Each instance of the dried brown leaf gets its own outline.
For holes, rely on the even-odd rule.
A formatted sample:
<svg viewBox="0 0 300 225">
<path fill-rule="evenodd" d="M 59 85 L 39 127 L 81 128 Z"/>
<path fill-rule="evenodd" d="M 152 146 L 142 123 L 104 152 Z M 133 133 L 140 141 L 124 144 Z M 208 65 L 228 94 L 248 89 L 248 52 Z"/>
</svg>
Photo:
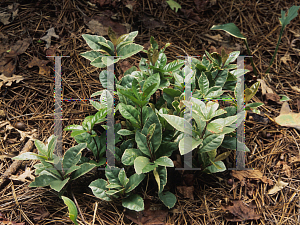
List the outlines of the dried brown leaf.
<svg viewBox="0 0 300 225">
<path fill-rule="evenodd" d="M 0 80 L 3 80 L 0 83 L 0 89 L 1 87 L 1 86 L 5 84 L 7 86 L 11 86 L 12 84 L 12 82 L 14 82 L 18 83 L 24 79 L 22 76 L 14 75 L 11 77 L 7 77 L 2 74 L 1 76 L 0 74 Z"/>
<path fill-rule="evenodd" d="M 253 207 L 247 206 L 243 201 L 239 200 L 232 200 L 226 205 L 221 205 L 222 209 L 226 211 L 229 211 L 230 214 L 226 214 L 225 219 L 228 221 L 236 222 L 240 222 L 248 220 L 255 220 L 260 219 L 260 215 L 256 214 Z"/>
<path fill-rule="evenodd" d="M 31 174 L 35 171 L 31 171 L 30 167 L 27 167 L 24 172 L 25 173 L 23 173 L 20 175 L 19 176 L 15 175 L 11 175 L 10 178 L 10 179 L 14 180 L 18 180 L 24 182 L 28 181 L 26 179 L 27 177 L 31 179 L 32 180 L 34 180 L 35 177 Z"/>
<path fill-rule="evenodd" d="M 242 187 L 244 182 L 244 184 L 246 183 L 246 179 L 259 180 L 270 185 L 274 184 L 273 183 L 273 181 L 269 179 L 265 176 L 263 176 L 262 172 L 261 172 L 258 170 L 243 170 L 239 171 L 237 170 L 233 170 L 231 175 L 235 178 L 239 180 L 242 184 Z"/>
<path fill-rule="evenodd" d="M 39 39 L 46 41 L 46 49 L 48 49 L 50 47 L 51 43 L 51 37 L 55 37 L 55 38 L 59 39 L 59 37 L 55 32 L 54 28 L 53 27 L 47 30 L 47 35 L 46 35 Z"/>
<path fill-rule="evenodd" d="M 36 57 L 35 56 L 29 64 L 28 62 L 28 67 L 31 68 L 34 66 L 38 66 L 39 68 L 39 74 L 42 75 L 48 75 L 46 76 L 50 75 L 50 68 L 46 65 L 51 61 L 47 60 L 41 60 Z"/>
<path fill-rule="evenodd" d="M 118 36 L 129 33 L 130 29 L 130 25 L 128 24 L 121 24 L 117 22 L 113 21 L 112 21 L 110 17 L 105 15 L 96 15 L 90 18 L 88 17 L 85 17 L 85 22 L 91 31 L 98 35 L 103 36 L 107 35 L 108 33 L 108 28 L 111 27 L 117 35 Z"/>
<path fill-rule="evenodd" d="M 152 210 L 151 207 L 150 201 L 149 199 L 145 199 L 144 202 L 145 206 L 145 210 L 140 212 L 139 212 L 128 210 L 125 212 L 125 216 L 129 219 L 135 223 L 139 225 L 166 225 L 166 223 L 165 221 L 168 214 L 168 211 L 166 210 Z"/>
<path fill-rule="evenodd" d="M 288 185 L 289 184 L 282 181 L 281 181 L 280 177 L 279 179 L 276 183 L 273 188 L 268 191 L 269 196 L 270 195 L 274 194 L 278 192 Z"/>
</svg>

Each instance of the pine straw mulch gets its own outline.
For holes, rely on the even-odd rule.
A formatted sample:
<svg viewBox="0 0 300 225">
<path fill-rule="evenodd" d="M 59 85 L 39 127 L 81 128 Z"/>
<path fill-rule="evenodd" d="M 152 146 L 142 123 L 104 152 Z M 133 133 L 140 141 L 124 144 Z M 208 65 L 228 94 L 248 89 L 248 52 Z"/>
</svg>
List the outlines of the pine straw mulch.
<svg viewBox="0 0 300 225">
<path fill-rule="evenodd" d="M 297 104 L 299 93 L 290 86 L 300 87 L 299 53 L 291 47 L 291 42 L 300 35 L 299 16 L 288 25 L 284 32 L 278 53 L 269 75 L 262 74 L 267 68 L 275 48 L 280 29 L 279 20 L 281 10 L 286 10 L 293 5 L 300 5 L 300 1 L 272 1 L 268 0 L 256 1 L 203 1 L 178 1 L 183 8 L 176 13 L 160 0 L 151 1 L 141 0 L 136 2 L 132 11 L 125 6 L 134 2 L 98 1 L 101 7 L 94 7 L 85 0 L 42 0 L 36 1 L 24 0 L 20 2 L 18 14 L 12 23 L 0 26 L 0 40 L 9 46 L 28 37 L 33 40 L 24 53 L 19 55 L 14 74 L 24 77 L 22 82 L 1 88 L 0 106 L 7 116 L 0 123 L 7 122 L 13 125 L 20 121 L 24 123 L 26 133 L 36 129 L 40 140 L 44 141 L 54 133 L 54 95 L 53 62 L 45 56 L 50 52 L 45 52 L 45 43 L 37 41 L 53 26 L 60 39 L 52 38 L 51 47 L 57 46 L 56 54 L 70 56 L 62 59 L 62 82 L 64 99 L 88 99 L 91 94 L 101 89 L 98 78 L 100 70 L 90 65 L 88 61 L 78 55 L 89 49 L 82 38 L 82 34 L 91 33 L 84 18 L 83 13 L 89 17 L 102 13 L 113 15 L 118 22 L 131 24 L 131 31 L 138 30 L 137 43 L 145 45 L 153 35 L 161 47 L 168 42 L 173 44 L 165 51 L 169 61 L 176 60 L 178 55 L 203 55 L 204 51 L 222 46 L 232 50 L 240 50 L 242 54 L 247 55 L 242 42 L 227 35 L 223 32 L 209 31 L 212 25 L 232 22 L 236 24 L 247 38 L 259 76 L 278 94 L 283 94 L 289 96 L 291 109 L 298 113 Z M 246 158 L 246 167 L 261 171 L 264 175 L 275 183 L 280 178 L 289 185 L 274 195 L 266 194 L 271 187 L 266 183 L 248 179 L 244 181 L 245 187 L 236 179 L 233 187 L 226 182 L 231 178 L 229 171 L 207 176 L 200 176 L 194 182 L 194 200 L 182 198 L 181 194 L 177 192 L 178 201 L 175 207 L 169 211 L 166 222 L 172 224 L 298 224 L 300 201 L 298 192 L 300 179 L 299 164 L 290 162 L 291 157 L 300 155 L 300 134 L 296 129 L 280 127 L 271 121 L 264 123 L 246 118 L 246 144 L 251 151 Z M 28 188 L 28 182 L 8 180 L 2 184 L 0 191 L 0 212 L 5 219 L 23 224 L 72 224 L 68 218 L 67 208 L 50 188 Z M 122 207 L 119 203 L 104 202 L 94 197 L 88 189 L 80 190 L 74 188 L 75 196 L 86 224 L 133 224 L 126 217 Z M 1 174 L 8 170 L 12 162 L 11 157 L 21 151 L 27 140 L 19 141 L 19 132 L 13 129 L 0 134 L 0 148 L 1 152 L 0 167 Z M 81 123 L 83 118 L 96 112 L 87 101 L 63 101 L 63 127 Z M 249 208 L 254 202 L 256 214 L 261 215 L 259 219 L 240 222 L 230 222 L 222 206 L 227 202 L 228 206 L 234 205 L 233 200 L 241 200 Z M 34 57 L 49 61 L 47 66 L 51 71 L 39 74 L 38 67 L 27 67 Z M 273 118 L 279 115 L 281 105 L 269 102 L 260 110 Z M 69 132 L 63 131 L 64 150 L 75 144 Z M 22 162 L 16 173 L 20 175 L 27 167 L 32 168 L 36 161 Z M 121 74 L 127 63 L 116 64 L 116 74 Z M 127 60 L 131 66 L 138 63 L 139 54 Z M 246 78 L 246 84 L 250 84 L 256 79 L 251 72 Z M 226 162 L 228 167 L 234 167 L 234 154 Z M 4 9 L 14 1 L 2 1 L 0 6 Z M 285 63 L 279 59 L 288 54 L 292 58 Z M 264 101 L 259 92 L 253 101 Z M 84 224 L 82 217 L 78 215 L 79 224 Z M 248 210 L 236 214 L 247 216 Z M 213 35 L 219 35 L 223 39 L 218 39 Z M 7 154 L 11 156 L 2 157 Z"/>
</svg>

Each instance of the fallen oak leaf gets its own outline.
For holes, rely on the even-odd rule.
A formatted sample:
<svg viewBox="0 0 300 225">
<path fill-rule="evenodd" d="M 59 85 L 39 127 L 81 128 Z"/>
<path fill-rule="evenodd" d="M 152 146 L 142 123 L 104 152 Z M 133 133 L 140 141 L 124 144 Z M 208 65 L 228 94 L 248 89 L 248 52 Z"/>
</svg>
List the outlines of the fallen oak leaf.
<svg viewBox="0 0 300 225">
<path fill-rule="evenodd" d="M 51 61 L 47 60 L 41 60 L 36 57 L 33 57 L 32 61 L 29 64 L 28 62 L 28 67 L 31 68 L 34 66 L 38 66 L 39 68 L 39 74 L 42 75 L 50 75 L 50 68 L 45 65 Z"/>
<path fill-rule="evenodd" d="M 300 113 L 296 113 L 292 112 L 290 108 L 289 109 L 289 104 L 286 102 L 284 102 L 281 109 L 280 114 L 279 116 L 275 118 L 275 122 L 280 125 L 282 126 L 295 128 L 299 130 L 300 130 Z"/>
<path fill-rule="evenodd" d="M 39 39 L 43 40 L 47 42 L 46 45 L 46 49 L 48 49 L 50 47 L 51 43 L 51 37 L 55 37 L 55 38 L 59 39 L 59 37 L 55 32 L 54 28 L 51 28 L 47 30 L 47 35 L 46 35 Z"/>
<path fill-rule="evenodd" d="M 7 12 L 4 11 L 0 12 L 0 22 L 4 24 L 5 25 L 7 25 L 11 23 L 17 15 L 18 13 L 18 8 L 19 4 L 17 3 L 15 3 L 7 6 L 7 10 L 6 10 Z"/>
<path fill-rule="evenodd" d="M 0 74 L 0 80 L 3 80 L 0 83 L 0 88 L 5 84 L 7 86 L 11 86 L 12 84 L 12 82 L 14 82 L 18 83 L 24 79 L 22 76 L 14 75 L 11 77 L 6 77 L 6 76 L 2 74 L 1 76 Z"/>
<path fill-rule="evenodd" d="M 24 172 L 25 173 L 23 173 L 20 175 L 19 176 L 15 175 L 11 175 L 10 178 L 10 179 L 14 180 L 18 180 L 24 182 L 28 181 L 26 179 L 27 177 L 31 179 L 32 180 L 33 180 L 36 178 L 31 174 L 35 171 L 31 171 L 30 168 L 31 167 L 27 167 Z"/>
</svg>

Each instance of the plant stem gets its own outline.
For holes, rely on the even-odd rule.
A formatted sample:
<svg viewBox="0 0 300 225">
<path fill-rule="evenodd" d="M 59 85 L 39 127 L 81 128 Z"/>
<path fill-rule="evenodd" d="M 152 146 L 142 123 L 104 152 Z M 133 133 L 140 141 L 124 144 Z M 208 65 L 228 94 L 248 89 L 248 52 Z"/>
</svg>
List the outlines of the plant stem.
<svg viewBox="0 0 300 225">
<path fill-rule="evenodd" d="M 271 60 L 268 68 L 266 72 L 264 73 L 268 73 L 273 62 L 277 53 L 278 48 L 280 43 L 284 28 L 283 26 L 281 29 L 279 38 L 277 44 L 275 51 Z"/>
<path fill-rule="evenodd" d="M 257 76 L 258 76 L 255 66 L 253 62 L 253 58 L 251 57 L 250 57 L 250 61 L 253 69 L 254 74 Z M 251 53 L 246 39 L 244 40 L 249 56 L 251 55 Z"/>
<path fill-rule="evenodd" d="M 143 117 L 141 116 L 143 116 L 142 112 L 142 108 L 141 106 L 141 111 L 140 115 L 141 119 L 141 130 L 143 127 Z"/>
</svg>

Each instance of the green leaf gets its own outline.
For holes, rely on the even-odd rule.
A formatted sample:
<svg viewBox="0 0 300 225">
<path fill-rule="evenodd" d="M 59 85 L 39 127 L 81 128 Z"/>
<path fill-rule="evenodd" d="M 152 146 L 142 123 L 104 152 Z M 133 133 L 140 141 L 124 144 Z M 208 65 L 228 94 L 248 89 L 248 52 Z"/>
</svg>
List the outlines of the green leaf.
<svg viewBox="0 0 300 225">
<path fill-rule="evenodd" d="M 246 39 L 247 38 L 243 36 L 240 32 L 239 28 L 233 23 L 226 23 L 228 24 L 217 25 L 213 25 L 211 29 L 210 27 L 210 30 L 222 30 L 226 32 L 235 37 L 242 39 Z"/>
<path fill-rule="evenodd" d="M 47 146 L 44 146 L 46 145 L 42 142 L 38 140 L 35 140 L 35 145 L 38 150 L 40 154 L 41 155 L 48 156 L 48 150 Z"/>
<path fill-rule="evenodd" d="M 221 161 L 227 158 L 231 153 L 231 151 L 226 151 L 228 152 L 225 152 L 217 156 L 214 160 L 214 162 Z"/>
<path fill-rule="evenodd" d="M 103 179 L 98 179 L 94 181 L 89 185 L 89 188 L 91 188 L 93 193 L 96 197 L 106 201 L 110 201 L 112 199 L 106 195 L 106 191 L 108 190 L 106 187 L 106 185 L 109 183 Z"/>
<path fill-rule="evenodd" d="M 134 165 L 134 161 L 138 156 L 142 156 L 143 155 L 140 150 L 136 149 L 126 149 L 122 156 L 121 160 L 124 165 L 129 165 L 127 166 Z"/>
<path fill-rule="evenodd" d="M 151 36 L 150 41 L 151 47 L 154 49 L 158 49 L 158 44 L 155 40 L 153 36 Z"/>
<path fill-rule="evenodd" d="M 134 167 L 137 174 L 141 174 L 144 167 L 150 162 L 149 158 L 142 156 L 140 156 L 136 158 L 134 162 Z"/>
<path fill-rule="evenodd" d="M 192 140 L 191 149 L 185 149 L 185 147 L 184 143 L 187 139 L 186 138 L 182 138 L 179 142 L 179 146 L 180 154 L 183 155 L 188 153 L 199 146 L 203 141 L 202 139 L 197 140 L 194 138 L 192 138 Z"/>
<path fill-rule="evenodd" d="M 130 33 L 129 33 L 127 37 L 124 41 L 133 41 L 138 34 L 138 31 L 134 31 Z"/>
<path fill-rule="evenodd" d="M 250 88 L 245 89 L 245 101 L 247 104 L 256 93 L 257 92 L 260 85 L 260 82 L 258 82 L 254 83 Z"/>
<path fill-rule="evenodd" d="M 83 130 L 83 127 L 80 125 L 71 125 L 67 126 L 65 129 L 64 127 L 64 131 L 68 131 L 79 130 Z"/>
<path fill-rule="evenodd" d="M 170 167 L 174 167 L 173 161 L 169 158 L 167 156 L 163 156 L 154 161 L 155 163 L 156 164 L 162 166 Z"/>
<path fill-rule="evenodd" d="M 81 143 L 76 146 L 72 147 L 68 150 L 66 152 L 64 155 L 63 160 L 63 167 L 64 169 L 68 169 L 72 167 L 72 166 L 77 164 L 79 161 L 81 157 L 81 151 L 86 148 L 86 144 L 85 143 Z"/>
<path fill-rule="evenodd" d="M 211 132 L 212 133 L 221 133 L 223 131 L 224 127 L 228 126 L 234 123 L 237 119 L 237 115 L 233 116 L 227 117 L 226 118 L 222 118 L 214 120 L 207 125 L 207 130 Z"/>
<path fill-rule="evenodd" d="M 209 86 L 209 82 L 204 72 L 202 72 L 200 77 L 198 81 L 199 88 L 202 95 L 206 95 L 207 91 L 208 93 Z"/>
<path fill-rule="evenodd" d="M 167 171 L 166 167 L 162 166 L 159 166 L 153 170 L 153 173 L 156 181 L 158 185 L 158 193 L 161 193 L 163 191 L 165 184 L 166 186 L 167 180 Z"/>
<path fill-rule="evenodd" d="M 106 108 L 100 110 L 92 117 L 91 122 L 91 130 L 92 130 L 95 124 L 101 123 L 105 121 L 106 121 L 107 112 Z"/>
<path fill-rule="evenodd" d="M 20 155 L 13 158 L 11 159 L 16 160 L 38 160 L 47 159 L 47 157 L 46 156 L 42 156 L 31 152 L 28 152 L 24 153 Z"/>
<path fill-rule="evenodd" d="M 129 178 L 127 178 L 124 168 L 122 168 L 119 173 L 118 176 L 118 178 L 122 186 L 125 187 L 129 181 Z"/>
<path fill-rule="evenodd" d="M 50 185 L 51 188 L 58 192 L 62 191 L 61 190 L 66 184 L 69 180 L 71 178 L 68 178 L 62 181 L 63 180 L 56 180 L 51 182 Z"/>
<path fill-rule="evenodd" d="M 147 139 L 150 140 L 151 140 L 152 137 L 156 127 L 156 124 L 154 123 L 151 125 L 150 126 L 148 129 L 147 134 Z"/>
<path fill-rule="evenodd" d="M 109 183 L 112 184 L 112 183 L 115 184 L 121 185 L 120 181 L 119 180 L 118 175 L 120 171 L 120 168 L 115 167 L 111 167 L 105 170 L 105 175 Z"/>
<path fill-rule="evenodd" d="M 69 217 L 74 224 L 77 225 L 78 225 L 77 220 L 76 222 L 77 218 L 77 214 L 78 215 L 76 206 L 75 205 L 73 201 L 68 198 L 64 196 L 62 196 L 62 198 L 64 202 L 64 204 L 68 206 L 69 216 Z"/>
<path fill-rule="evenodd" d="M 245 107 L 256 108 L 260 106 L 264 105 L 264 103 L 258 102 L 253 102 L 255 103 L 250 103 L 245 106 Z"/>
<path fill-rule="evenodd" d="M 183 118 L 179 117 L 179 116 L 163 114 L 159 113 L 159 115 L 165 119 L 166 119 L 167 122 L 171 125 L 177 130 L 182 131 L 180 132 L 185 132 L 185 128 L 186 130 L 191 129 L 192 129 L 191 125 Z M 187 127 L 184 126 L 186 123 Z"/>
<path fill-rule="evenodd" d="M 128 38 L 129 34 L 124 34 L 120 36 L 117 40 L 116 46 L 117 45 L 118 45 L 123 42 Z"/>
<path fill-rule="evenodd" d="M 131 92 L 119 88 L 121 86 L 117 85 L 118 91 L 120 93 L 131 100 L 132 101 L 137 105 L 140 106 L 140 107 L 145 105 L 145 103 L 146 105 L 148 101 L 147 100 L 143 101 L 138 100 L 136 97 L 131 94 Z M 119 97 L 120 99 L 120 96 Z"/>
<path fill-rule="evenodd" d="M 222 143 L 224 138 L 224 134 L 222 135 L 213 134 L 208 136 L 203 140 L 203 144 L 201 148 L 199 148 L 199 153 L 207 152 L 218 148 Z"/>
<path fill-rule="evenodd" d="M 113 49 L 108 44 L 109 48 L 108 49 L 107 45 L 103 45 L 99 44 L 102 43 L 100 42 L 107 43 L 107 41 L 104 37 L 95 35 L 83 34 L 82 36 L 85 40 L 91 49 L 96 50 L 94 51 L 99 51 L 101 50 L 106 52 L 110 54 L 111 55 L 113 55 Z"/>
<path fill-rule="evenodd" d="M 121 114 L 124 118 L 129 120 L 131 123 L 136 125 L 137 127 L 140 123 L 140 121 L 138 116 L 139 114 L 138 110 L 134 107 L 130 105 L 126 105 L 123 103 L 119 103 L 119 110 Z"/>
<path fill-rule="evenodd" d="M 29 187 L 44 187 L 49 185 L 54 181 L 59 180 L 58 178 L 52 175 L 46 174 L 41 174 L 40 176 L 36 177 L 34 181 L 30 183 Z"/>
<path fill-rule="evenodd" d="M 96 167 L 96 165 L 91 163 L 84 163 L 80 165 L 79 164 L 80 168 L 76 170 L 76 171 L 72 173 L 71 178 L 73 180 L 74 180 L 83 175 L 87 173 L 92 170 L 92 169 Z M 104 159 L 103 157 L 104 161 L 101 165 L 103 165 L 106 161 L 105 157 Z"/>
<path fill-rule="evenodd" d="M 161 158 L 159 157 L 165 156 L 170 157 L 172 155 L 173 151 L 177 150 L 178 148 L 178 143 L 174 142 L 163 142 L 155 153 L 156 158 Z"/>
<path fill-rule="evenodd" d="M 219 71 L 218 76 L 215 80 L 215 86 L 223 87 L 226 81 L 228 76 L 228 72 L 230 72 L 227 69 Z"/>
<path fill-rule="evenodd" d="M 125 186 L 125 193 L 129 193 L 137 187 L 143 180 L 145 178 L 145 174 L 133 174 L 133 175 L 129 177 L 129 181 Z"/>
<path fill-rule="evenodd" d="M 117 132 L 119 135 L 126 136 L 134 134 L 134 132 L 126 129 L 121 129 Z"/>
<path fill-rule="evenodd" d="M 237 149 L 237 142 L 239 142 L 239 145 L 243 144 L 239 141 L 238 141 L 236 137 L 225 136 L 224 140 L 223 141 L 221 146 L 228 149 L 242 151 L 242 149 Z M 243 146 L 245 146 L 245 150 L 246 152 L 250 152 L 250 151 L 246 145 Z"/>
<path fill-rule="evenodd" d="M 300 8 L 300 6 L 292 6 L 288 11 L 288 12 L 287 16 L 285 16 L 286 12 L 282 10 L 281 11 L 281 18 L 279 18 L 280 22 L 283 27 L 283 28 L 290 23 L 290 21 L 297 17 L 299 8 Z"/>
<path fill-rule="evenodd" d="M 144 83 L 143 88 L 143 100 L 147 99 L 152 95 L 155 93 L 159 86 L 160 82 L 160 77 L 158 73 L 156 73 L 148 77 Z"/>
<path fill-rule="evenodd" d="M 177 14 L 178 9 L 182 8 L 180 7 L 182 6 L 175 1 L 173 0 L 168 0 L 167 2 L 172 10 L 174 10 Z"/>
<path fill-rule="evenodd" d="M 224 64 L 224 66 L 226 66 L 230 63 L 234 62 L 240 54 L 240 51 L 233 51 L 235 52 L 231 52 L 229 55 L 229 56 Z"/>
<path fill-rule="evenodd" d="M 153 113 L 147 120 L 145 124 L 144 125 L 142 132 L 144 135 L 148 135 L 148 131 L 151 125 L 154 124 L 155 124 L 155 129 L 153 135 L 153 136 L 150 141 L 151 144 L 154 152 L 156 152 L 160 145 L 162 140 L 162 127 L 158 117 L 157 114 Z"/>
<path fill-rule="evenodd" d="M 125 59 L 141 51 L 142 49 L 143 51 L 143 46 L 136 44 L 133 43 L 129 43 L 123 46 L 118 49 L 117 50 L 117 55 L 122 57 L 119 59 Z"/>
<path fill-rule="evenodd" d="M 165 66 L 167 62 L 167 58 L 165 54 L 163 53 L 159 53 L 159 56 L 155 64 L 154 69 L 158 69 L 157 70 L 161 69 Z M 162 69 L 161 71 L 163 71 Z M 151 69 L 151 66 L 150 67 Z"/>
<path fill-rule="evenodd" d="M 164 205 L 168 207 L 169 209 L 174 207 L 177 200 L 175 195 L 168 191 L 164 192 L 163 192 L 159 194 L 160 201 L 161 200 L 164 204 Z"/>
<path fill-rule="evenodd" d="M 147 140 L 146 136 L 141 133 L 138 131 L 136 131 L 135 140 L 140 151 L 146 155 L 150 157 L 151 156 L 150 152 L 152 150 L 148 148 L 147 144 Z"/>
<path fill-rule="evenodd" d="M 206 169 L 202 172 L 213 173 L 214 173 L 226 171 L 226 167 L 224 163 L 222 161 L 218 161 L 216 162 L 212 162 L 212 165 L 209 166 L 205 168 Z"/>
<path fill-rule="evenodd" d="M 88 132 L 84 130 L 76 130 L 71 133 L 71 137 L 75 137 L 75 136 Z"/>
<path fill-rule="evenodd" d="M 290 98 L 284 95 L 280 94 L 278 95 L 281 97 L 280 101 L 289 101 L 290 99 Z M 262 105 L 264 104 L 262 103 L 261 103 Z M 251 104 L 253 104 L 252 102 Z M 249 105 L 249 104 L 248 103 L 248 105 Z"/>
<path fill-rule="evenodd" d="M 144 202 L 142 197 L 141 197 L 137 194 L 133 194 L 128 197 L 122 200 L 122 206 L 131 210 L 138 211 L 143 211 L 144 209 Z"/>
<path fill-rule="evenodd" d="M 91 61 L 93 61 L 98 58 L 104 55 L 97 51 L 86 51 L 88 52 L 80 53 L 79 55 Z"/>
<path fill-rule="evenodd" d="M 152 162 L 150 162 L 142 169 L 142 173 L 146 174 L 147 173 L 154 170 L 158 165 Z"/>
<path fill-rule="evenodd" d="M 99 79 L 101 84 L 103 88 L 107 88 L 107 78 L 108 76 L 113 77 L 114 77 L 114 75 L 111 71 L 103 70 L 99 75 Z"/>
<path fill-rule="evenodd" d="M 164 71 L 169 72 L 174 71 L 181 68 L 184 64 L 184 62 L 180 62 L 177 60 L 175 60 L 171 62 L 165 66 L 163 68 Z"/>
</svg>

